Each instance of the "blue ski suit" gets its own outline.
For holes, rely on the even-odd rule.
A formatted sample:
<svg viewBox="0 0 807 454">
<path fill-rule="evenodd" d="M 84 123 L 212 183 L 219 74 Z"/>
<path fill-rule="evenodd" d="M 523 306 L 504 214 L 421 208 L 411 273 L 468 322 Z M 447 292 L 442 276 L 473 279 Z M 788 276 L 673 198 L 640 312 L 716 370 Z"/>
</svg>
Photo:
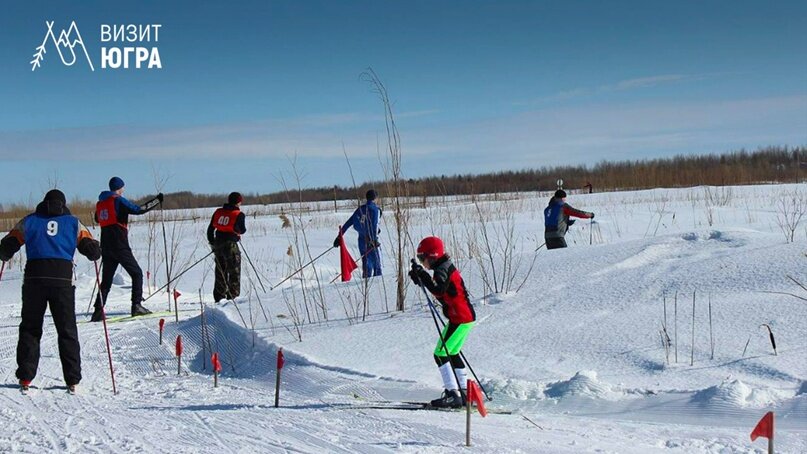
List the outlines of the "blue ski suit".
<svg viewBox="0 0 807 454">
<path fill-rule="evenodd" d="M 380 243 L 378 240 L 378 234 L 380 231 L 378 225 L 381 214 L 381 210 L 374 201 L 369 201 L 358 208 L 341 228 L 341 232 L 344 233 L 352 226 L 358 233 L 358 247 L 363 258 L 362 263 L 363 277 L 379 276 L 382 275 L 380 250 Z"/>
</svg>

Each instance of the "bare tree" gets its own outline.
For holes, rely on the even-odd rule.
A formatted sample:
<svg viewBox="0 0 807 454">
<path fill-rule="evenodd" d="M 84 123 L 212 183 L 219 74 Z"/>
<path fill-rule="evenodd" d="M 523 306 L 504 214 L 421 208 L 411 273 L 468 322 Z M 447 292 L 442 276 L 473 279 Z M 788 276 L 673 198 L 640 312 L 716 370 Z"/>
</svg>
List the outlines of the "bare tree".
<svg viewBox="0 0 807 454">
<path fill-rule="evenodd" d="M 408 236 L 409 209 L 406 200 L 408 195 L 406 182 L 402 177 L 402 156 L 400 136 L 396 125 L 391 103 L 387 89 L 372 68 L 369 68 L 359 76 L 371 85 L 372 91 L 378 95 L 383 105 L 387 143 L 387 154 L 381 162 L 387 182 L 386 186 L 389 196 L 392 200 L 395 223 L 395 235 L 393 247 L 393 257 L 395 261 L 397 289 L 396 310 L 401 311 L 405 310 L 405 302 L 407 283 L 405 276 L 405 270 L 408 265 L 404 250 Z"/>
</svg>

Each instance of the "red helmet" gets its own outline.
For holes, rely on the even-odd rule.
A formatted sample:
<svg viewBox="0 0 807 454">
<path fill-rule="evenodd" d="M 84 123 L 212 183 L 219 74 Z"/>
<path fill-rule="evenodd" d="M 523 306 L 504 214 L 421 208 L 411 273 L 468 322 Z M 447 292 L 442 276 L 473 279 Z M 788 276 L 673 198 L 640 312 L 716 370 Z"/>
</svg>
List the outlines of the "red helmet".
<svg viewBox="0 0 807 454">
<path fill-rule="evenodd" d="M 418 246 L 417 251 L 418 260 L 422 260 L 428 257 L 429 258 L 436 259 L 443 256 L 445 254 L 443 241 L 439 238 L 435 236 L 431 236 L 423 239 Z"/>
</svg>

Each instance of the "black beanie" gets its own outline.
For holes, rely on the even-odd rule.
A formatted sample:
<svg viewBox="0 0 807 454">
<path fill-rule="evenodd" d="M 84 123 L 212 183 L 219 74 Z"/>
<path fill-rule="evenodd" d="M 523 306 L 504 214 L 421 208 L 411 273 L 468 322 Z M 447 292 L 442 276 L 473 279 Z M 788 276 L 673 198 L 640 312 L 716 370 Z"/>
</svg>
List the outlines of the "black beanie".
<svg viewBox="0 0 807 454">
<path fill-rule="evenodd" d="M 366 199 L 369 201 L 375 200 L 376 199 L 378 195 L 376 191 L 377 190 L 371 189 L 367 191 L 366 195 Z"/>
<path fill-rule="evenodd" d="M 45 196 L 43 201 L 48 202 L 52 202 L 56 201 L 61 202 L 62 206 L 66 205 L 66 198 L 63 192 L 57 189 L 53 189 L 48 191 Z"/>
<path fill-rule="evenodd" d="M 228 196 L 228 203 L 234 205 L 242 202 L 243 200 L 242 195 L 238 192 L 231 192 Z"/>
<path fill-rule="evenodd" d="M 564 190 L 560 189 L 555 192 L 554 197 L 559 199 L 566 198 L 567 196 L 566 192 Z"/>
</svg>

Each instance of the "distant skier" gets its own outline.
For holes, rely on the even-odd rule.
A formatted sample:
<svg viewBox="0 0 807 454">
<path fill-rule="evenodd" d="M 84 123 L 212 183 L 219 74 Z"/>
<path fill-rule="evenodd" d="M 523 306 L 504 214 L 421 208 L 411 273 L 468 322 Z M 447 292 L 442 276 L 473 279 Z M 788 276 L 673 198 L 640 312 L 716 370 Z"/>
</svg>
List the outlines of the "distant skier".
<svg viewBox="0 0 807 454">
<path fill-rule="evenodd" d="M 246 232 L 245 221 L 245 215 L 239 210 L 243 199 L 239 192 L 233 192 L 229 194 L 227 203 L 215 211 L 207 230 L 208 241 L 214 253 L 215 261 L 215 269 L 214 300 L 218 302 L 223 299 L 234 299 L 240 295 L 241 256 L 238 244 L 241 235 Z"/>
<path fill-rule="evenodd" d="M 356 209 L 350 218 L 341 228 L 341 233 L 345 233 L 352 226 L 358 233 L 358 245 L 362 259 L 363 278 L 382 275 L 380 251 L 380 243 L 377 236 L 380 232 L 378 225 L 381 214 L 381 210 L 378 206 L 375 201 L 378 195 L 374 189 L 369 189 L 366 194 L 366 198 L 367 202 Z M 333 242 L 334 247 L 339 247 L 339 236 Z"/>
<path fill-rule="evenodd" d="M 40 346 L 45 311 L 49 304 L 57 334 L 59 351 L 64 381 L 72 393 L 81 379 L 80 347 L 75 315 L 75 288 L 73 284 L 73 257 L 76 249 L 90 260 L 95 261 L 101 257 L 100 245 L 76 217 L 71 215 L 62 192 L 54 188 L 46 194 L 43 201 L 37 205 L 35 212 L 23 218 L 0 242 L 0 260 L 7 262 L 25 244 L 27 257 L 22 288 L 22 320 L 19 326 L 19 338 L 17 348 L 17 377 L 24 392 L 36 376 L 40 355 Z"/>
<path fill-rule="evenodd" d="M 152 210 L 163 202 L 163 194 L 161 193 L 141 206 L 136 205 L 122 196 L 124 189 L 124 181 L 118 177 L 112 177 L 109 182 L 109 191 L 101 192 L 96 207 L 95 219 L 101 227 L 101 243 L 103 271 L 99 294 L 96 299 L 91 321 L 96 322 L 103 320 L 101 306 L 105 305 L 118 265 L 122 266 L 132 279 L 131 306 L 131 316 L 137 316 L 151 314 L 149 310 L 142 306 L 143 280 L 143 273 L 132 252 L 128 237 L 128 215 L 142 215 Z"/>
<path fill-rule="evenodd" d="M 569 220 L 570 216 L 587 219 L 594 219 L 594 213 L 578 210 L 566 203 L 566 198 L 567 194 L 564 190 L 558 189 L 550 200 L 544 212 L 546 249 L 550 249 L 563 248 L 567 247 L 565 239 L 565 235 L 569 228 L 574 222 L 574 220 Z"/>
<path fill-rule="evenodd" d="M 417 258 L 424 265 L 422 267 L 413 263 L 409 276 L 416 285 L 422 284 L 432 293 L 442 306 L 443 313 L 448 319 L 448 323 L 443 331 L 434 351 L 434 358 L 439 368 L 445 389 L 441 398 L 431 401 L 431 406 L 457 408 L 465 404 L 467 393 L 467 376 L 464 363 L 460 355 L 462 347 L 474 323 L 476 316 L 463 280 L 460 273 L 444 250 L 444 244 L 440 238 L 431 236 L 423 239 L 417 249 Z M 433 278 L 424 268 L 434 271 Z"/>
</svg>

